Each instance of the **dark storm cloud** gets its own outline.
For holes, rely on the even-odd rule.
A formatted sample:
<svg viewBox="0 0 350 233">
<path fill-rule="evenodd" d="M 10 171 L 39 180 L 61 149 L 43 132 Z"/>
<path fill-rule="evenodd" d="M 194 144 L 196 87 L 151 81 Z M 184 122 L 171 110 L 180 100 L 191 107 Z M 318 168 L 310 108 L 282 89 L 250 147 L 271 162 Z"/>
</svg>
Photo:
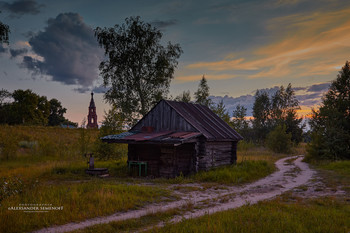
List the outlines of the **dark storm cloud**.
<svg viewBox="0 0 350 233">
<path fill-rule="evenodd" d="M 36 33 L 32 31 L 29 31 L 21 34 L 27 38 L 30 38 L 35 36 L 36 34 Z"/>
<path fill-rule="evenodd" d="M 28 51 L 28 49 L 24 48 L 20 48 L 22 49 L 10 49 L 11 58 L 14 58 L 20 55 L 26 54 Z"/>
<path fill-rule="evenodd" d="M 35 73 L 52 76 L 52 80 L 60 82 L 69 85 L 79 85 L 82 89 L 91 86 L 98 76 L 98 66 L 103 56 L 103 51 L 98 45 L 93 32 L 92 28 L 85 24 L 81 16 L 75 13 L 64 13 L 59 15 L 54 19 L 49 19 L 47 27 L 29 40 L 29 43 L 36 54 L 43 58 L 43 60 L 25 57 L 22 65 Z"/>
<path fill-rule="evenodd" d="M 21 67 L 26 68 L 32 71 L 34 75 L 41 75 L 43 68 L 44 70 L 43 63 L 29 56 L 25 56 L 24 55 L 22 64 L 20 64 Z"/>
<path fill-rule="evenodd" d="M 46 5 L 42 4 L 38 4 L 35 0 L 19 0 L 11 3 L 3 2 L 5 1 L 0 1 L 0 8 L 9 12 L 10 12 L 12 17 L 17 17 L 26 14 L 30 14 L 35 15 L 39 13 L 40 13 L 40 9 L 44 7 Z"/>
<path fill-rule="evenodd" d="M 155 26 L 157 28 L 162 28 L 160 29 L 167 27 L 172 26 L 176 24 L 177 24 L 177 20 L 173 19 L 169 20 L 164 20 L 166 21 L 156 20 L 152 21 L 151 24 Z"/>
</svg>

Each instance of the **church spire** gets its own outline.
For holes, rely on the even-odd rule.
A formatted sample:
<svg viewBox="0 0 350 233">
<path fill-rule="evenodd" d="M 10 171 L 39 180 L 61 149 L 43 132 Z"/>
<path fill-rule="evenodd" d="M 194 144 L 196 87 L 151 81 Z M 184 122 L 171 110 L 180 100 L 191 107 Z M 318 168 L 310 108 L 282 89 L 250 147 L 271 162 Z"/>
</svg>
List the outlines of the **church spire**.
<svg viewBox="0 0 350 233">
<path fill-rule="evenodd" d="M 95 105 L 95 103 L 93 97 L 94 93 L 92 91 L 91 93 L 91 99 L 90 103 L 89 108 L 96 108 Z"/>
<path fill-rule="evenodd" d="M 91 98 L 89 108 L 88 117 L 88 121 L 87 128 L 98 128 L 97 119 L 96 108 L 95 103 L 93 97 L 93 92 L 91 92 Z"/>
</svg>

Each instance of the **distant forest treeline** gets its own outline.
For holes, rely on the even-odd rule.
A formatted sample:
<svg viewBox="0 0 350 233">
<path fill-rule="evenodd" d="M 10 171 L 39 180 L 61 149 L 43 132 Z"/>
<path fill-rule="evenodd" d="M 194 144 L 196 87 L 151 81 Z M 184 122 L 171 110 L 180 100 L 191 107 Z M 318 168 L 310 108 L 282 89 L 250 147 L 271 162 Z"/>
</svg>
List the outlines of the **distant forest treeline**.
<svg viewBox="0 0 350 233">
<path fill-rule="evenodd" d="M 30 125 L 53 126 L 65 125 L 77 127 L 78 124 L 70 121 L 64 117 L 67 109 L 62 106 L 61 102 L 54 98 L 49 101 L 46 96 L 41 96 L 35 93 L 30 90 L 23 90 L 19 89 L 12 92 L 12 93 L 4 89 L 0 89 L 0 124 L 19 125 Z"/>
</svg>

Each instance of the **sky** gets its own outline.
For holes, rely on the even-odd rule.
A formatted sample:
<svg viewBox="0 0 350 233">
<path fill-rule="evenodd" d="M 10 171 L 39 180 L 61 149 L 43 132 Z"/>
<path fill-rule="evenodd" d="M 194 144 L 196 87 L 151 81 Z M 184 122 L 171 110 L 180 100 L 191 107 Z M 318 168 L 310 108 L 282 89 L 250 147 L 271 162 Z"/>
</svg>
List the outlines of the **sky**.
<svg viewBox="0 0 350 233">
<path fill-rule="evenodd" d="M 102 79 L 99 75 L 98 65 L 104 58 L 104 50 L 98 46 L 93 30 L 97 27 L 112 27 L 116 24 L 122 25 L 127 17 L 136 16 L 160 29 L 163 34 L 162 43 L 179 43 L 183 51 L 170 86 L 170 95 L 174 97 L 189 89 L 193 96 L 203 75 L 207 78 L 213 100 L 217 102 L 223 100 L 230 114 L 238 103 L 247 107 L 250 116 L 256 90 L 262 88 L 272 94 L 282 84 L 285 88 L 290 82 L 301 105 L 300 114 L 306 115 L 321 103 L 321 98 L 342 67 L 349 58 L 350 52 L 350 1 L 342 0 L 221 0 L 217 1 L 201 0 L 117 0 L 44 0 L 20 0 L 0 1 L 0 21 L 10 26 L 10 43 L 0 45 L 0 87 L 10 91 L 18 89 L 30 89 L 37 94 L 58 99 L 67 110 L 65 117 L 80 124 L 87 116 L 91 90 L 94 94 L 99 122 L 103 120 L 104 112 L 110 108 L 103 99 Z"/>
</svg>

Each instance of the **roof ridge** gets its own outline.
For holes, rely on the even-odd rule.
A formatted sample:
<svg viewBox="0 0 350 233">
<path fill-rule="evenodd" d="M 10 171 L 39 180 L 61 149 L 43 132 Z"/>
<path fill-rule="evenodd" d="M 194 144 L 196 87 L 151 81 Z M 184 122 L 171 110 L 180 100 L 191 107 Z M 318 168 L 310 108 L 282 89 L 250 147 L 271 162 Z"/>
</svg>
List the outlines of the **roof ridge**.
<svg viewBox="0 0 350 233">
<path fill-rule="evenodd" d="M 182 103 L 189 104 L 191 103 L 187 103 L 179 101 L 168 100 L 164 100 L 167 104 L 175 110 L 185 121 L 196 129 L 200 132 L 207 138 L 208 138 L 208 135 L 201 131 L 203 130 L 199 129 L 198 128 L 198 127 L 188 120 L 188 117 L 184 116 L 182 112 L 178 111 L 178 110 L 174 105 L 173 107 L 172 103 Z"/>
</svg>

